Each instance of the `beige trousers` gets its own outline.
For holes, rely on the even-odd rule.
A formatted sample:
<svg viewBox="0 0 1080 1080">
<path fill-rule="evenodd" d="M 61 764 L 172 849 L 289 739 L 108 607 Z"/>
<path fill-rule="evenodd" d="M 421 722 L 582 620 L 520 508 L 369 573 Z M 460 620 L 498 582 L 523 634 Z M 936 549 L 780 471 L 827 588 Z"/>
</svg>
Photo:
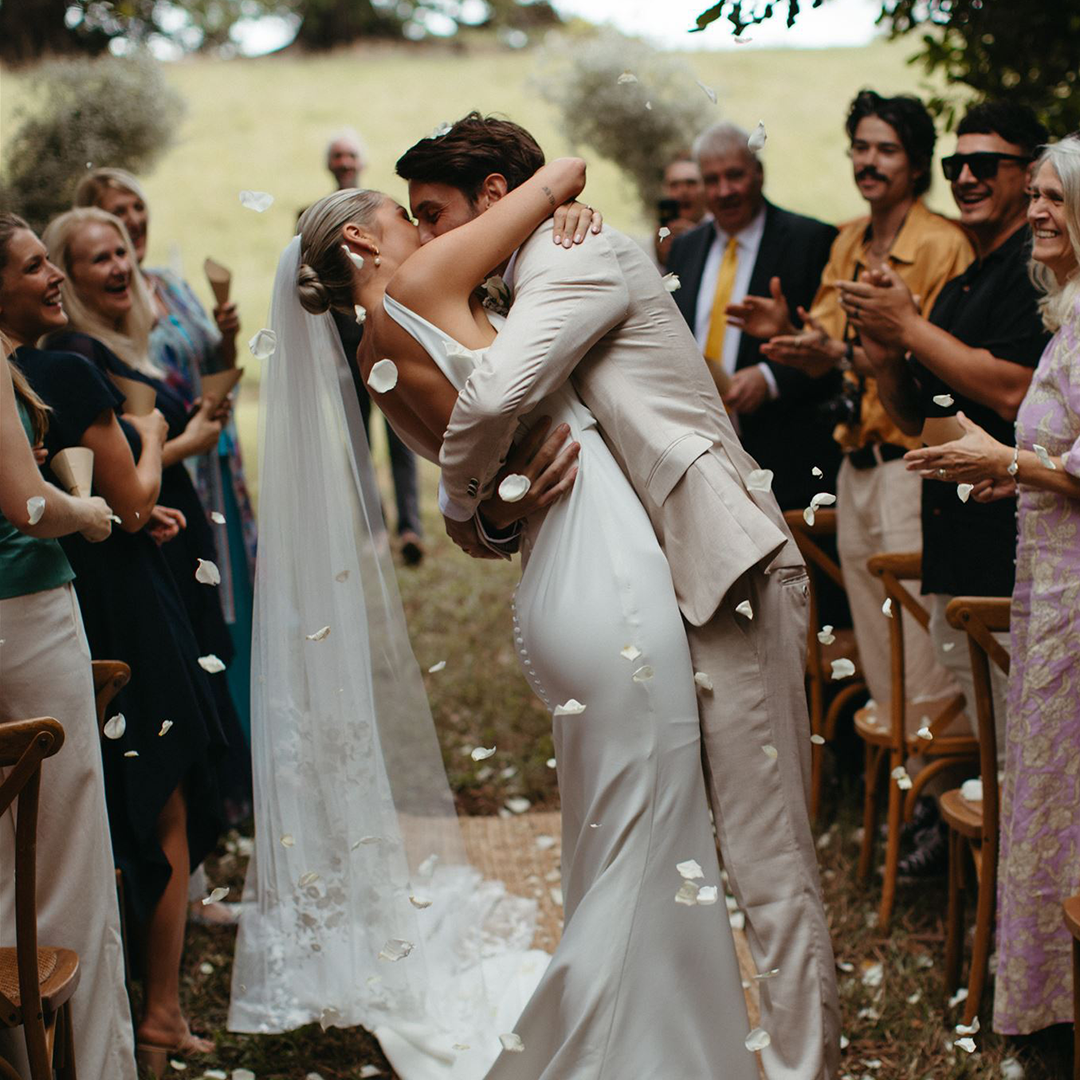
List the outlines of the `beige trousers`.
<svg viewBox="0 0 1080 1080">
<path fill-rule="evenodd" d="M 768 573 L 752 570 L 737 581 L 712 619 L 702 627 L 687 626 L 694 668 L 711 676 L 714 690 L 699 693 L 706 772 L 723 863 L 732 892 L 746 916 L 746 931 L 753 958 L 761 975 L 778 968 L 777 975 L 759 981 L 762 1025 L 772 1039 L 762 1056 L 768 1080 L 831 1080 L 837 1073 L 840 1031 L 834 960 L 822 900 L 816 853 L 808 815 L 811 743 L 804 679 L 808 608 L 806 569 L 795 567 Z M 734 610 L 744 599 L 751 603 L 752 620 Z"/>
<path fill-rule="evenodd" d="M 0 723 L 43 716 L 54 716 L 65 728 L 65 743 L 57 754 L 43 762 L 37 845 L 37 894 L 39 943 L 73 949 L 79 956 L 81 975 L 72 1003 L 77 1071 L 88 1080 L 136 1080 L 132 1022 L 124 982 L 123 956 L 111 844 L 108 826 L 89 652 L 74 588 L 70 585 L 0 602 Z M 14 813 L 10 810 L 0 820 L 0 945 L 13 946 L 15 942 L 14 893 Z M 28 1076 L 21 1029 L 1 1033 L 0 1051 Z"/>
<path fill-rule="evenodd" d="M 888 624 L 882 610 L 885 597 L 881 581 L 870 574 L 866 561 L 874 554 L 922 551 L 921 506 L 921 478 L 906 469 L 903 459 L 881 463 L 872 469 L 857 470 L 845 459 L 838 473 L 837 492 L 838 550 L 862 669 L 872 698 L 878 703 L 879 715 L 886 715 L 891 694 L 891 672 Z M 939 663 L 929 635 L 904 612 L 905 673 L 910 697 L 916 700 L 941 700 L 959 689 L 953 675 Z M 905 586 L 918 595 L 919 582 L 907 582 Z"/>
</svg>

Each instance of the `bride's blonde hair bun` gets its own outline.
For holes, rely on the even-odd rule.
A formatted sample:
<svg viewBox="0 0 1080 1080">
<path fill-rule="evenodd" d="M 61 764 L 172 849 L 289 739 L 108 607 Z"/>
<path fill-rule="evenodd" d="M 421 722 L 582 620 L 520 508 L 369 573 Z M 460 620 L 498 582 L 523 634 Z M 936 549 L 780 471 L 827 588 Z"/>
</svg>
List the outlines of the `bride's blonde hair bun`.
<svg viewBox="0 0 1080 1080">
<path fill-rule="evenodd" d="M 329 291 L 314 268 L 304 262 L 299 268 L 297 278 L 298 297 L 303 308 L 313 315 L 323 314 L 329 310 L 331 305 L 331 300 Z"/>
</svg>

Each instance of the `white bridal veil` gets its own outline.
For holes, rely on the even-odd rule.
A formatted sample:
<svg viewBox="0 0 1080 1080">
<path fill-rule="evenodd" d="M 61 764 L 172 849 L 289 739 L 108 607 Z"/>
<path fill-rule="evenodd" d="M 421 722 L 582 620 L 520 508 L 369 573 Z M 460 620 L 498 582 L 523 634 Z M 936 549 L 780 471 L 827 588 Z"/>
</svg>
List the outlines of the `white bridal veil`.
<svg viewBox="0 0 1080 1080">
<path fill-rule="evenodd" d="M 410 647 L 359 409 L 338 335 L 330 315 L 312 316 L 301 307 L 295 290 L 301 243 L 296 237 L 279 261 L 270 315 L 277 348 L 263 366 L 259 432 L 259 531 L 252 669 L 252 741 L 256 830 L 236 948 L 228 1028 L 244 1032 L 280 1032 L 318 1021 L 325 1026 L 362 1026 L 376 1033 L 402 1080 L 477 1080 L 485 1074 L 542 972 L 548 956 L 530 950 L 534 904 L 511 895 L 468 865 L 420 672 Z"/>
</svg>

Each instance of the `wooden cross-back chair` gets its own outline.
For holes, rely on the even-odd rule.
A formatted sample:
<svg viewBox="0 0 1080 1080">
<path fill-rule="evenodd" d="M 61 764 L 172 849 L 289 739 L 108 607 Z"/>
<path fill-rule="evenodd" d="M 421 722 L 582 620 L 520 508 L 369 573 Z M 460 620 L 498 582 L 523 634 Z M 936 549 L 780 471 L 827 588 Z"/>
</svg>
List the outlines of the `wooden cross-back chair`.
<svg viewBox="0 0 1080 1080">
<path fill-rule="evenodd" d="M 53 1080 L 54 1068 L 60 1080 L 76 1080 L 70 1001 L 80 979 L 79 958 L 72 950 L 38 945 L 36 892 L 37 824 L 42 763 L 57 752 L 65 741 L 63 727 L 53 718 L 39 718 L 0 724 L 0 766 L 10 770 L 0 789 L 0 816 L 7 813 L 16 799 L 15 866 L 15 947 L 0 948 L 0 1021 L 8 1028 L 22 1027 L 32 1080 Z M 10 1080 L 22 1080 L 12 1065 L 0 1058 L 0 1075 Z"/>
<path fill-rule="evenodd" d="M 963 712 L 965 702 L 961 692 L 939 701 L 912 703 L 906 685 L 903 611 L 909 613 L 922 632 L 929 632 L 929 612 L 902 582 L 921 579 L 921 553 L 880 553 L 868 559 L 868 570 L 882 581 L 886 597 L 892 601 L 892 618 L 886 620 L 890 639 L 891 679 L 887 716 L 874 703 L 861 708 L 855 715 L 855 731 L 865 743 L 865 791 L 863 835 L 858 874 L 863 880 L 870 875 L 883 784 L 888 786 L 887 833 L 883 888 L 879 911 L 879 924 L 883 929 L 889 925 L 895 901 L 902 823 L 910 819 L 916 801 L 929 781 L 942 771 L 978 762 L 978 743 Z M 894 772 L 904 767 L 909 756 L 921 755 L 927 762 L 905 791 L 901 786 L 904 774 L 894 779 Z M 925 739 L 916 733 L 927 726 L 933 738 Z"/>
<path fill-rule="evenodd" d="M 964 900 L 967 853 L 969 852 L 977 884 L 976 920 L 964 1023 L 970 1025 L 977 1014 L 986 983 L 995 920 L 1000 810 L 996 727 L 990 665 L 991 661 L 1007 676 L 1010 664 L 1009 654 L 993 635 L 1010 629 L 1010 598 L 957 597 L 949 603 L 946 613 L 949 624 L 967 633 L 974 682 L 982 792 L 982 802 L 967 801 L 958 788 L 944 792 L 939 801 L 941 814 L 949 830 L 949 894 L 945 972 L 945 993 L 951 996 L 960 982 L 964 937 Z"/>
<path fill-rule="evenodd" d="M 820 542 L 824 538 L 837 536 L 837 515 L 834 509 L 818 509 L 813 525 L 808 525 L 799 509 L 786 511 L 784 517 L 806 562 L 808 571 L 810 610 L 806 668 L 807 694 L 812 734 L 830 742 L 834 739 L 839 718 L 866 692 L 866 684 L 860 674 L 854 632 L 851 628 L 834 629 L 834 641 L 826 646 L 817 637 L 821 628 L 820 605 L 820 585 L 827 579 L 843 590 L 844 584 L 840 566 Z M 812 765 L 810 803 L 811 817 L 816 820 L 820 816 L 822 798 L 824 745 L 815 740 L 811 755 Z M 832 660 L 850 658 L 857 668 L 854 674 L 837 680 L 832 679 Z"/>
</svg>

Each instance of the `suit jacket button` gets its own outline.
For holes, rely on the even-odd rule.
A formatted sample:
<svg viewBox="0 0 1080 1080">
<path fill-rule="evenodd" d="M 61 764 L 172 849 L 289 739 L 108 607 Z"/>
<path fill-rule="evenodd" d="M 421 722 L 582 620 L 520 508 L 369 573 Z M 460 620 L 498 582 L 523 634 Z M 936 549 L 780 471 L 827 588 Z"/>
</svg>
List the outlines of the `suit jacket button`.
<svg viewBox="0 0 1080 1080">
<path fill-rule="evenodd" d="M 471 478 L 468 483 L 467 492 L 470 497 L 477 496 L 479 489 L 479 482 L 477 478 Z"/>
</svg>

